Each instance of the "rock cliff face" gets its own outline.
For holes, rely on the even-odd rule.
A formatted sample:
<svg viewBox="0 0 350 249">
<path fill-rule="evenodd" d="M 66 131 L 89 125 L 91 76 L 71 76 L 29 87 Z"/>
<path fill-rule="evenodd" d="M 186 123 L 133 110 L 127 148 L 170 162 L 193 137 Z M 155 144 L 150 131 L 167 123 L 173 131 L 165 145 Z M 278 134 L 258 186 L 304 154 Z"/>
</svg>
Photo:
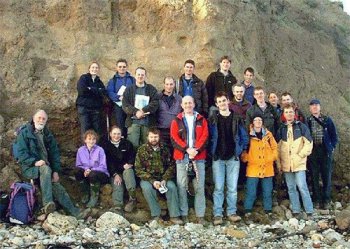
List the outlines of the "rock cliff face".
<svg viewBox="0 0 350 249">
<path fill-rule="evenodd" d="M 116 58 L 123 57 L 130 61 L 130 71 L 143 64 L 149 71 L 148 81 L 160 87 L 164 75 L 180 76 L 183 62 L 190 57 L 197 62 L 196 74 L 203 79 L 216 68 L 218 57 L 227 54 L 233 57 L 232 70 L 239 79 L 245 67 L 252 66 L 257 70 L 256 85 L 264 85 L 268 90 L 290 91 L 304 111 L 308 112 L 308 100 L 313 97 L 321 98 L 323 111 L 334 118 L 340 134 L 341 141 L 337 151 L 335 170 L 338 182 L 348 183 L 350 179 L 349 167 L 350 119 L 350 17 L 343 13 L 340 4 L 322 0 L 170 0 L 93 0 L 89 1 L 73 0 L 33 0 L 29 1 L 1 0 L 0 5 L 0 85 L 0 124 L 1 168 L 9 163 L 9 144 L 12 138 L 13 128 L 29 119 L 35 109 L 42 108 L 48 111 L 50 126 L 58 138 L 62 150 L 64 166 L 69 166 L 73 163 L 76 148 L 79 144 L 79 127 L 75 108 L 76 82 L 79 76 L 86 71 L 91 60 L 98 60 L 101 65 L 101 78 L 105 83 L 113 75 Z"/>
</svg>

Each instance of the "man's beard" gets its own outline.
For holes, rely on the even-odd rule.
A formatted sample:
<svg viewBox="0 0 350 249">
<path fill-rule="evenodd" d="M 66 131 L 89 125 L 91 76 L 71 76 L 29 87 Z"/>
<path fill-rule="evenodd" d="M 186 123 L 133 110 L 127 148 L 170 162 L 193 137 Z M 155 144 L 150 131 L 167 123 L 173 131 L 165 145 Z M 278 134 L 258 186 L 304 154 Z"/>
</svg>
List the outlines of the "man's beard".
<svg viewBox="0 0 350 249">
<path fill-rule="evenodd" d="M 34 123 L 35 129 L 40 131 L 44 129 L 45 125 L 46 124 L 42 124 Z"/>
</svg>

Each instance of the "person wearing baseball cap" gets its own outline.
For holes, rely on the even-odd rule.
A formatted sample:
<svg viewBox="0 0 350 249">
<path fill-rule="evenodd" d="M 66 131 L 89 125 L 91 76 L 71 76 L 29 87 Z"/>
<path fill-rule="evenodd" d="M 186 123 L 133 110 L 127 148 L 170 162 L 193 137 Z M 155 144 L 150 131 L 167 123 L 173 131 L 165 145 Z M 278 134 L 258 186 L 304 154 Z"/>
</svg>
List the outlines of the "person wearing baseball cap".
<svg viewBox="0 0 350 249">
<path fill-rule="evenodd" d="M 338 142 L 338 138 L 336 128 L 331 118 L 321 113 L 321 101 L 315 98 L 310 100 L 309 105 L 309 109 L 311 114 L 307 119 L 307 124 L 311 132 L 314 144 L 312 152 L 309 158 L 310 165 L 311 165 L 313 188 L 313 201 L 316 208 L 322 207 L 325 209 L 329 209 L 331 200 L 331 182 L 333 163 L 333 153 Z M 319 181 L 319 176 L 321 175 L 323 186 L 321 191 Z"/>
</svg>

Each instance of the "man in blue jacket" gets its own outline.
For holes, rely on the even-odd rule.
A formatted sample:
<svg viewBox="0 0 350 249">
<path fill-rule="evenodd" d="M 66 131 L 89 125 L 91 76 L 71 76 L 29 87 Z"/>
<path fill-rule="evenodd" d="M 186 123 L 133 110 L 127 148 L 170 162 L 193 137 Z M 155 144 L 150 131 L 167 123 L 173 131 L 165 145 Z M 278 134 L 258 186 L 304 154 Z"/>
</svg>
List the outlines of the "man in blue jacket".
<svg viewBox="0 0 350 249">
<path fill-rule="evenodd" d="M 320 101 L 317 99 L 312 99 L 309 104 L 309 107 L 311 115 L 307 119 L 307 123 L 311 132 L 314 144 L 312 152 L 309 159 L 312 171 L 313 191 L 313 199 L 316 208 L 320 208 L 322 204 L 324 209 L 330 209 L 331 193 L 331 181 L 333 165 L 332 164 L 334 150 L 338 142 L 338 138 L 336 128 L 331 118 L 321 113 Z M 323 185 L 322 192 L 319 183 L 319 175 L 321 175 Z"/>
<path fill-rule="evenodd" d="M 107 92 L 109 97 L 114 103 L 113 107 L 116 123 L 116 125 L 122 129 L 122 134 L 126 139 L 127 131 L 125 125 L 126 115 L 122 108 L 122 104 L 123 94 L 126 88 L 126 87 L 130 86 L 135 83 L 135 79 L 127 70 L 128 64 L 126 60 L 121 58 L 116 63 L 116 74 L 108 82 L 107 88 Z"/>
<path fill-rule="evenodd" d="M 82 218 L 83 214 L 80 212 L 79 208 L 75 207 L 64 187 L 59 182 L 59 173 L 61 170 L 60 159 L 60 155 L 57 143 L 53 135 L 47 127 L 46 124 L 48 117 L 44 110 L 39 110 L 34 114 L 32 122 L 28 123 L 20 132 L 17 139 L 18 151 L 18 160 L 22 170 L 22 173 L 25 178 L 37 180 L 39 181 L 42 194 L 42 198 L 43 210 L 45 214 L 55 211 L 56 207 L 54 199 L 71 214 L 76 217 Z"/>
<path fill-rule="evenodd" d="M 249 139 L 245 127 L 243 119 L 239 116 L 234 114 L 229 108 L 229 102 L 228 95 L 224 92 L 218 92 L 214 99 L 219 110 L 214 112 L 209 118 L 210 144 L 210 154 L 213 160 L 212 166 L 213 170 L 213 178 L 215 186 L 213 197 L 214 204 L 213 208 L 214 218 L 213 225 L 218 225 L 222 224 L 225 181 L 226 181 L 227 193 L 226 192 L 227 207 L 226 212 L 228 220 L 232 222 L 240 221 L 241 217 L 237 215 L 237 185 L 239 174 L 240 165 L 239 158 L 242 152 L 247 149 Z"/>
</svg>

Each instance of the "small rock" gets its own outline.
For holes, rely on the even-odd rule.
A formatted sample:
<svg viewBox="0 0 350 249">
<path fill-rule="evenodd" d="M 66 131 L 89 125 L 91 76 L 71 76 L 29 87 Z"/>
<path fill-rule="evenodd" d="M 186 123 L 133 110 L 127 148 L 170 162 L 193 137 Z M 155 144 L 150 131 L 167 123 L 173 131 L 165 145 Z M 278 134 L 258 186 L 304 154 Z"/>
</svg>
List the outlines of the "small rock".
<svg viewBox="0 0 350 249">
<path fill-rule="evenodd" d="M 152 229 L 157 229 L 159 226 L 159 224 L 157 220 L 152 220 L 149 224 L 148 226 Z"/>
<path fill-rule="evenodd" d="M 323 234 L 328 241 L 333 243 L 334 242 L 339 241 L 343 239 L 343 236 L 332 229 L 329 229 L 324 232 L 323 233 Z"/>
<path fill-rule="evenodd" d="M 338 210 L 342 208 L 342 204 L 339 202 L 335 202 L 334 205 L 335 210 Z"/>
<path fill-rule="evenodd" d="M 65 234 L 71 230 L 75 230 L 78 226 L 78 222 L 76 218 L 71 216 L 66 216 L 55 212 L 50 214 L 49 214 L 42 226 L 45 231 L 55 234 Z"/>
<path fill-rule="evenodd" d="M 321 209 L 317 211 L 319 212 L 318 213 L 321 215 L 329 215 L 330 213 L 330 211 L 329 210 L 325 210 Z"/>
<path fill-rule="evenodd" d="M 224 231 L 224 233 L 232 237 L 240 239 L 243 239 L 247 237 L 247 235 L 244 231 L 238 230 L 231 228 L 225 228 Z"/>
<path fill-rule="evenodd" d="M 321 243 L 319 242 L 313 242 L 312 246 L 314 247 L 312 248 L 321 248 Z"/>
<path fill-rule="evenodd" d="M 184 227 L 185 230 L 191 232 L 198 231 L 202 229 L 203 229 L 203 225 L 201 224 L 187 223 Z"/>
<path fill-rule="evenodd" d="M 299 222 L 298 219 L 294 218 L 292 218 L 288 220 L 288 222 L 289 226 L 295 229 L 298 229 Z"/>
<path fill-rule="evenodd" d="M 319 228 L 323 230 L 329 228 L 329 226 L 328 221 L 324 220 L 320 220 L 317 224 Z"/>
<path fill-rule="evenodd" d="M 282 200 L 280 205 L 286 207 L 284 208 L 289 208 L 290 204 L 290 201 L 287 199 L 283 199 L 285 200 Z"/>
<path fill-rule="evenodd" d="M 10 241 L 11 243 L 15 245 L 20 247 L 24 245 L 24 243 L 23 239 L 19 237 L 16 237 L 11 240 Z"/>
<path fill-rule="evenodd" d="M 324 237 L 320 234 L 316 233 L 312 235 L 311 236 L 311 240 L 316 242 L 317 241 L 323 241 Z"/>
<path fill-rule="evenodd" d="M 336 214 L 335 220 L 337 225 L 340 228 L 338 229 L 344 230 L 350 227 L 350 210 L 344 210 Z"/>
<path fill-rule="evenodd" d="M 292 218 L 293 218 L 293 216 L 291 210 L 287 209 L 286 208 L 285 215 L 286 219 L 288 219 L 288 220 Z"/>
<path fill-rule="evenodd" d="M 131 231 L 136 231 L 140 230 L 140 226 L 137 225 L 133 223 L 133 224 L 130 225 L 130 228 L 133 230 Z"/>
<path fill-rule="evenodd" d="M 130 223 L 122 216 L 111 212 L 107 212 L 100 216 L 100 217 L 96 222 L 96 231 L 100 231 L 107 230 L 114 228 L 122 228 L 130 226 Z"/>
</svg>

